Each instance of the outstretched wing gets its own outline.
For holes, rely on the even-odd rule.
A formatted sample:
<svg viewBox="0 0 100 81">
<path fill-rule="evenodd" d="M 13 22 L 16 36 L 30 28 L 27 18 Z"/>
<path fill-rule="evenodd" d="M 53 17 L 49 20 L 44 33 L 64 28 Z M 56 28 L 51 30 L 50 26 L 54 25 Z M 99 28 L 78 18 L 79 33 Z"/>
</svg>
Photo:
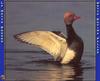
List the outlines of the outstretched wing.
<svg viewBox="0 0 100 81">
<path fill-rule="evenodd" d="M 53 56 L 55 60 L 60 57 L 63 57 L 65 53 L 67 46 L 66 39 L 65 39 L 62 37 L 52 32 L 48 31 L 34 31 L 32 32 L 28 32 L 15 35 L 15 39 L 16 38 L 21 41 L 29 44 L 36 45 L 44 50 L 49 53 Z"/>
</svg>

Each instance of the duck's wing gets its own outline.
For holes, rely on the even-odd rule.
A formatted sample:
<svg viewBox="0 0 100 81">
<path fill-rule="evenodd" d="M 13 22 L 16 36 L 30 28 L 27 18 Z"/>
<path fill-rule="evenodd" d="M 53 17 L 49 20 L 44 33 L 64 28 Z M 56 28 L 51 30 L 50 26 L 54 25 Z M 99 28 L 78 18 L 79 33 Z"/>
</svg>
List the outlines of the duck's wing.
<svg viewBox="0 0 100 81">
<path fill-rule="evenodd" d="M 60 56 L 60 58 L 63 57 L 66 51 L 67 47 L 66 39 L 65 39 L 62 37 L 50 31 L 34 31 L 32 32 L 27 32 L 15 35 L 15 38 L 18 39 L 18 40 L 23 42 L 26 43 L 33 45 L 35 45 L 41 48 L 53 56 L 55 60 L 59 59 Z"/>
<path fill-rule="evenodd" d="M 65 35 L 60 31 L 52 31 L 52 32 L 61 37 L 65 39 L 67 39 Z"/>
</svg>

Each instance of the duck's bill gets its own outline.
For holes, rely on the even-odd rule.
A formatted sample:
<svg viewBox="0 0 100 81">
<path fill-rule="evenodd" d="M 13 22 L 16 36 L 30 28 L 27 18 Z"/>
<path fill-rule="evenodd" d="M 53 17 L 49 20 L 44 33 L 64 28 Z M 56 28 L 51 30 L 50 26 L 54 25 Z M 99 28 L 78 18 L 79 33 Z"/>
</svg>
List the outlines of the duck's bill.
<svg viewBox="0 0 100 81">
<path fill-rule="evenodd" d="M 74 20 L 76 20 L 80 19 L 80 16 L 76 16 L 75 15 Z"/>
</svg>

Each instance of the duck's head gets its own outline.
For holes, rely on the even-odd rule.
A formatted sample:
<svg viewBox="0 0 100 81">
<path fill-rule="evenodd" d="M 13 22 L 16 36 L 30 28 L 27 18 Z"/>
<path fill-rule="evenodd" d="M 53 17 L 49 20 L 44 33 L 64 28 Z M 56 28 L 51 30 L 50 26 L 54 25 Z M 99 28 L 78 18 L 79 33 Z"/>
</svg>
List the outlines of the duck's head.
<svg viewBox="0 0 100 81">
<path fill-rule="evenodd" d="M 67 25 L 73 24 L 73 22 L 79 19 L 80 19 L 80 17 L 75 15 L 76 14 L 70 11 L 66 12 L 64 14 L 64 23 Z"/>
</svg>

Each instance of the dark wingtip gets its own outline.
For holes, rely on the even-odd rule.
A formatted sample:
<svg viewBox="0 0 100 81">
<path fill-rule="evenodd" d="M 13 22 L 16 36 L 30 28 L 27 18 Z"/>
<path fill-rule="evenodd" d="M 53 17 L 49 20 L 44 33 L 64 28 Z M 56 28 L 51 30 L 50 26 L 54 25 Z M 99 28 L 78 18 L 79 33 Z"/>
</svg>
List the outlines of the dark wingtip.
<svg viewBox="0 0 100 81">
<path fill-rule="evenodd" d="M 14 36 L 13 34 L 14 39 L 16 39 L 18 41 L 22 42 L 22 41 L 19 37 L 18 39 L 19 34 L 15 34 Z"/>
<path fill-rule="evenodd" d="M 17 39 L 17 35 L 13 35 L 14 38 Z"/>
<path fill-rule="evenodd" d="M 24 32 L 22 33 L 21 33 L 13 35 L 14 38 L 21 43 L 23 43 L 27 44 L 32 45 L 32 44 L 21 39 L 19 36 L 22 36 L 20 35 L 28 32 Z"/>
<path fill-rule="evenodd" d="M 22 42 L 22 40 L 17 36 L 21 36 L 20 35 L 28 32 L 25 32 L 21 33 L 13 35 L 13 37 L 17 40 Z"/>
<path fill-rule="evenodd" d="M 18 41 L 22 43 L 27 43 L 25 41 L 21 40 L 18 36 L 22 35 L 21 34 L 17 34 L 12 36 Z"/>
</svg>

